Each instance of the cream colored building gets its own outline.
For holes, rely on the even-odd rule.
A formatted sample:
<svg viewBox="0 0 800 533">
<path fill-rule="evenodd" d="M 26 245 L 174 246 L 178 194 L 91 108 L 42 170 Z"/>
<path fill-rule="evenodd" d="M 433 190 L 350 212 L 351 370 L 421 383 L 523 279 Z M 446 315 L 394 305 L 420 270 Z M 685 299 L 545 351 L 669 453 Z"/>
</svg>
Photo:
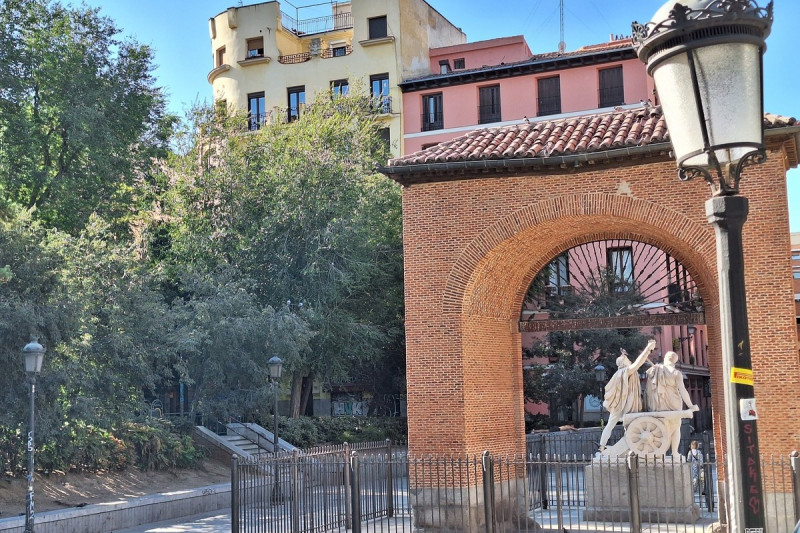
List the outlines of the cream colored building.
<svg viewBox="0 0 800 533">
<path fill-rule="evenodd" d="M 357 83 L 371 93 L 375 110 L 386 120 L 385 134 L 395 156 L 402 155 L 402 99 L 398 84 L 404 79 L 431 73 L 429 49 L 466 42 L 466 35 L 423 0 L 353 0 L 349 2 L 331 2 L 331 15 L 304 19 L 282 12 L 280 2 L 274 1 L 230 8 L 209 20 L 213 66 L 207 77 L 213 88 L 214 99 L 250 111 L 252 130 L 269 120 L 293 120 L 301 114 L 305 103 L 328 91 L 344 92 Z"/>
</svg>

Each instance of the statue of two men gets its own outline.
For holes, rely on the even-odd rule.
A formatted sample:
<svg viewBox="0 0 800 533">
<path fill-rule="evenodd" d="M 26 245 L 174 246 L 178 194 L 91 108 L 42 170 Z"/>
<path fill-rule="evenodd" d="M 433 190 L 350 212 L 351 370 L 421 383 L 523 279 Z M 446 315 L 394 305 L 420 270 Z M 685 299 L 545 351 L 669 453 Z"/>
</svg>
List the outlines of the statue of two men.
<svg viewBox="0 0 800 533">
<path fill-rule="evenodd" d="M 606 385 L 603 406 L 609 411 L 609 420 L 601 435 L 600 442 L 600 452 L 604 450 L 615 425 L 627 414 L 641 412 L 643 408 L 638 370 L 646 361 L 657 344 L 652 338 L 636 360 L 631 362 L 624 348 L 616 361 L 618 369 Z M 684 403 L 692 411 L 698 411 L 698 406 L 693 404 L 684 384 L 683 374 L 676 367 L 678 355 L 671 351 L 665 354 L 663 363 L 656 364 L 647 370 L 647 383 L 645 389 L 645 410 L 651 412 L 670 412 L 681 411 Z M 680 418 L 668 417 L 663 419 L 668 431 L 673 455 L 677 454 L 680 437 Z"/>
</svg>

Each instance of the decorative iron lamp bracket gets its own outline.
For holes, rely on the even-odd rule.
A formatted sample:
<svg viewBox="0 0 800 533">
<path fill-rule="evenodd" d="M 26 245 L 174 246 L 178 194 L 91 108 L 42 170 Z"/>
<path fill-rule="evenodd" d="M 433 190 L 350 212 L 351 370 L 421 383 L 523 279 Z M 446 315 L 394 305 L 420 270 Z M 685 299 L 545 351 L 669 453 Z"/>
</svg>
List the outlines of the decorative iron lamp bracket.
<svg viewBox="0 0 800 533">
<path fill-rule="evenodd" d="M 680 148 L 672 134 L 680 180 L 687 181 L 700 176 L 711 186 L 713 196 L 734 195 L 738 193 L 742 171 L 745 167 L 762 163 L 766 160 L 763 137 L 763 94 L 759 93 L 757 99 L 761 106 L 759 110 L 752 108 L 741 111 L 745 123 L 750 125 L 749 136 L 733 138 L 736 128 L 725 122 L 731 120 L 731 113 L 725 107 L 740 96 L 749 101 L 750 94 L 737 94 L 738 85 L 725 96 L 718 96 L 726 89 L 712 77 L 744 77 L 746 73 L 730 73 L 708 72 L 702 54 L 706 51 L 745 44 L 761 51 L 757 60 L 758 76 L 763 77 L 761 59 L 773 19 L 773 2 L 761 9 L 753 0 L 683 0 L 695 8 L 676 2 L 669 10 L 669 3 L 662 7 L 650 23 L 632 23 L 632 39 L 640 59 L 647 63 L 647 71 L 656 78 L 656 87 L 666 93 L 660 94 L 663 111 L 669 125 L 671 114 L 673 123 L 680 126 L 681 133 L 693 128 L 694 135 L 681 139 Z M 661 75 L 676 83 L 660 88 L 657 71 L 662 67 L 670 72 Z M 683 117 L 695 117 L 691 122 Z M 678 70 L 684 78 L 678 78 Z"/>
</svg>

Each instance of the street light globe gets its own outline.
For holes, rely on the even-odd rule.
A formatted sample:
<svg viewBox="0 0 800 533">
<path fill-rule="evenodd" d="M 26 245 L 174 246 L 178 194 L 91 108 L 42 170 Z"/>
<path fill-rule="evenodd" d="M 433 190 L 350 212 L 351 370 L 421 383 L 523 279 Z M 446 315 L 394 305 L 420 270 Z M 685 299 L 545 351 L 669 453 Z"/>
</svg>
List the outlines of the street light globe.
<svg viewBox="0 0 800 533">
<path fill-rule="evenodd" d="M 744 165 L 761 162 L 765 159 L 763 136 L 762 57 L 773 19 L 772 2 L 765 8 L 760 8 L 751 0 L 669 0 L 646 25 L 633 22 L 633 40 L 640 59 L 647 64 L 647 71 L 653 77 L 682 180 L 702 175 L 714 186 L 708 168 L 718 175 L 726 165 Z M 735 183 L 722 183 L 717 186 L 716 194 L 733 194 L 738 187 L 738 172 Z"/>
<path fill-rule="evenodd" d="M 24 359 L 25 372 L 29 374 L 39 374 L 41 371 L 44 355 L 46 350 L 42 345 L 38 343 L 38 339 L 33 338 L 22 350 Z"/>
<path fill-rule="evenodd" d="M 605 367 L 601 364 L 596 365 L 594 368 L 595 379 L 598 383 L 602 383 L 604 380 L 605 382 L 606 375 L 606 371 Z"/>
<path fill-rule="evenodd" d="M 282 372 L 282 368 L 283 362 L 278 356 L 274 356 L 268 360 L 268 364 L 269 372 L 271 379 L 276 381 L 280 379 Z"/>
</svg>

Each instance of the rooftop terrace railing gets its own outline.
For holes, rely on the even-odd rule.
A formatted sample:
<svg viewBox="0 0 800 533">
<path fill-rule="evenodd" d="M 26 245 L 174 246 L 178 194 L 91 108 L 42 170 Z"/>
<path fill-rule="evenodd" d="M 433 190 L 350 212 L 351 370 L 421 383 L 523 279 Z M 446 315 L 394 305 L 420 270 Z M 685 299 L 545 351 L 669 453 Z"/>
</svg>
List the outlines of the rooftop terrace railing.
<svg viewBox="0 0 800 533">
<path fill-rule="evenodd" d="M 353 28 L 353 18 L 351 12 L 339 13 L 332 15 L 299 20 L 294 18 L 282 11 L 281 12 L 281 19 L 283 28 L 299 36 L 303 36 Z"/>
</svg>

